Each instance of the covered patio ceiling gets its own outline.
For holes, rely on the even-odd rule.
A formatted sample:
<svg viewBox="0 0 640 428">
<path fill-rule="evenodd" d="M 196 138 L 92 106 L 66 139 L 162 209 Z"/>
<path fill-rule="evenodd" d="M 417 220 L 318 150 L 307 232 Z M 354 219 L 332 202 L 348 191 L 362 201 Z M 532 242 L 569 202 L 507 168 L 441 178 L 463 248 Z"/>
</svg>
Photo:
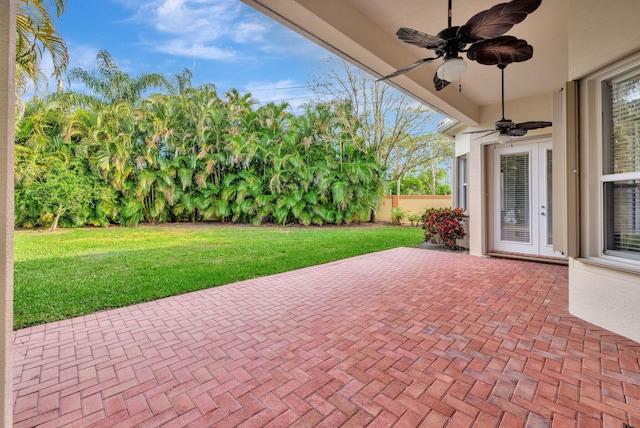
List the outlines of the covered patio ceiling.
<svg viewBox="0 0 640 428">
<path fill-rule="evenodd" d="M 399 27 L 409 27 L 434 35 L 447 26 L 447 0 L 406 0 L 400 1 L 372 0 L 241 0 L 295 31 L 323 46 L 332 52 L 376 76 L 386 75 L 419 59 L 433 56 L 433 51 L 413 46 L 399 41 L 395 34 Z M 545 0 L 537 10 L 511 29 L 507 34 L 526 40 L 535 48 L 533 58 L 527 62 L 511 64 L 505 72 L 505 97 L 507 101 L 559 90 L 568 79 L 568 0 Z M 496 66 L 486 66 L 467 60 L 469 68 L 461 80 L 461 93 L 457 82 L 437 93 L 432 81 L 435 70 L 442 60 L 438 60 L 391 80 L 391 84 L 433 107 L 448 116 L 472 126 L 481 122 L 481 107 L 498 104 L 500 100 L 500 73 Z M 503 1 L 497 0 L 453 0 L 452 25 L 462 25 L 475 14 Z"/>
</svg>

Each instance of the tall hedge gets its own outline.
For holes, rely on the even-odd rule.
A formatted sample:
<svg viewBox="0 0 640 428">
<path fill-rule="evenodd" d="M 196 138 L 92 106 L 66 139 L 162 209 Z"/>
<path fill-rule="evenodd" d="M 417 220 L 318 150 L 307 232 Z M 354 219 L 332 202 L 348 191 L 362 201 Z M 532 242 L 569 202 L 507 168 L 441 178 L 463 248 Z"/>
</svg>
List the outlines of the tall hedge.
<svg viewBox="0 0 640 428">
<path fill-rule="evenodd" d="M 260 224 L 264 222 L 311 224 L 339 224 L 369 220 L 382 198 L 382 169 L 362 142 L 355 140 L 340 128 L 344 120 L 336 120 L 337 113 L 344 117 L 345 107 L 339 103 L 310 106 L 301 114 L 293 115 L 285 105 L 270 104 L 256 108 L 248 96 L 233 91 L 220 97 L 211 86 L 189 88 L 178 94 L 155 94 L 137 102 L 121 101 L 81 109 L 60 94 L 47 100 L 32 99 L 16 128 L 16 227 L 48 227 L 58 220 L 62 226 L 105 225 L 112 223 L 133 226 L 141 222 L 212 221 Z"/>
</svg>

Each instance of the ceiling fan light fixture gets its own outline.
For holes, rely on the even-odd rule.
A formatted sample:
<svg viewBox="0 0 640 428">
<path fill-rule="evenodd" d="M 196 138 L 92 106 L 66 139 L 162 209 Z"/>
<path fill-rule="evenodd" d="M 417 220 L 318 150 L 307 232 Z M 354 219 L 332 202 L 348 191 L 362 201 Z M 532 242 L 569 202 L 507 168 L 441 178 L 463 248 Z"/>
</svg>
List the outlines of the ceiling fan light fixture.
<svg viewBox="0 0 640 428">
<path fill-rule="evenodd" d="M 500 144 L 504 144 L 510 142 L 512 139 L 511 135 L 500 133 L 496 138 L 497 143 Z"/>
<path fill-rule="evenodd" d="M 459 57 L 455 57 L 444 61 L 441 65 L 437 68 L 436 73 L 439 79 L 451 82 L 455 81 L 467 71 L 467 63 L 463 59 Z"/>
</svg>

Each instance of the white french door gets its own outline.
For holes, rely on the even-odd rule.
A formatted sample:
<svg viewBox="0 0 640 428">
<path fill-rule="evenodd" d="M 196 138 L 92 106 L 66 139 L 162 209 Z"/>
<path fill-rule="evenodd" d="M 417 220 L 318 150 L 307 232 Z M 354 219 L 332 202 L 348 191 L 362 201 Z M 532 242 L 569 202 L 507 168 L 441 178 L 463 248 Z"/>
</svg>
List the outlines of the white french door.
<svg viewBox="0 0 640 428">
<path fill-rule="evenodd" d="M 493 250 L 533 255 L 555 256 L 552 246 L 552 142 L 545 142 L 506 146 L 497 146 L 494 151 L 493 168 L 493 187 L 494 191 L 493 206 L 493 235 L 492 244 Z"/>
</svg>

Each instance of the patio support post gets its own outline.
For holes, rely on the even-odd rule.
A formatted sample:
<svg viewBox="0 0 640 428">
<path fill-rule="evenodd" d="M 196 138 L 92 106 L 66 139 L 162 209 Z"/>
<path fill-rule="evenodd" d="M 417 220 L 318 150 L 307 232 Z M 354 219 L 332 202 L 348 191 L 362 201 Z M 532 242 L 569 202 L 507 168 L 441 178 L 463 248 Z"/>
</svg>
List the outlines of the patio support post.
<svg viewBox="0 0 640 428">
<path fill-rule="evenodd" d="M 14 202 L 13 189 L 13 171 L 14 167 L 13 156 L 14 134 L 15 92 L 15 0 L 0 1 L 0 202 L 0 346 L 0 377 L 2 405 L 0 409 L 0 423 L 5 427 L 12 427 L 12 356 L 13 320 L 13 217 Z"/>
</svg>

